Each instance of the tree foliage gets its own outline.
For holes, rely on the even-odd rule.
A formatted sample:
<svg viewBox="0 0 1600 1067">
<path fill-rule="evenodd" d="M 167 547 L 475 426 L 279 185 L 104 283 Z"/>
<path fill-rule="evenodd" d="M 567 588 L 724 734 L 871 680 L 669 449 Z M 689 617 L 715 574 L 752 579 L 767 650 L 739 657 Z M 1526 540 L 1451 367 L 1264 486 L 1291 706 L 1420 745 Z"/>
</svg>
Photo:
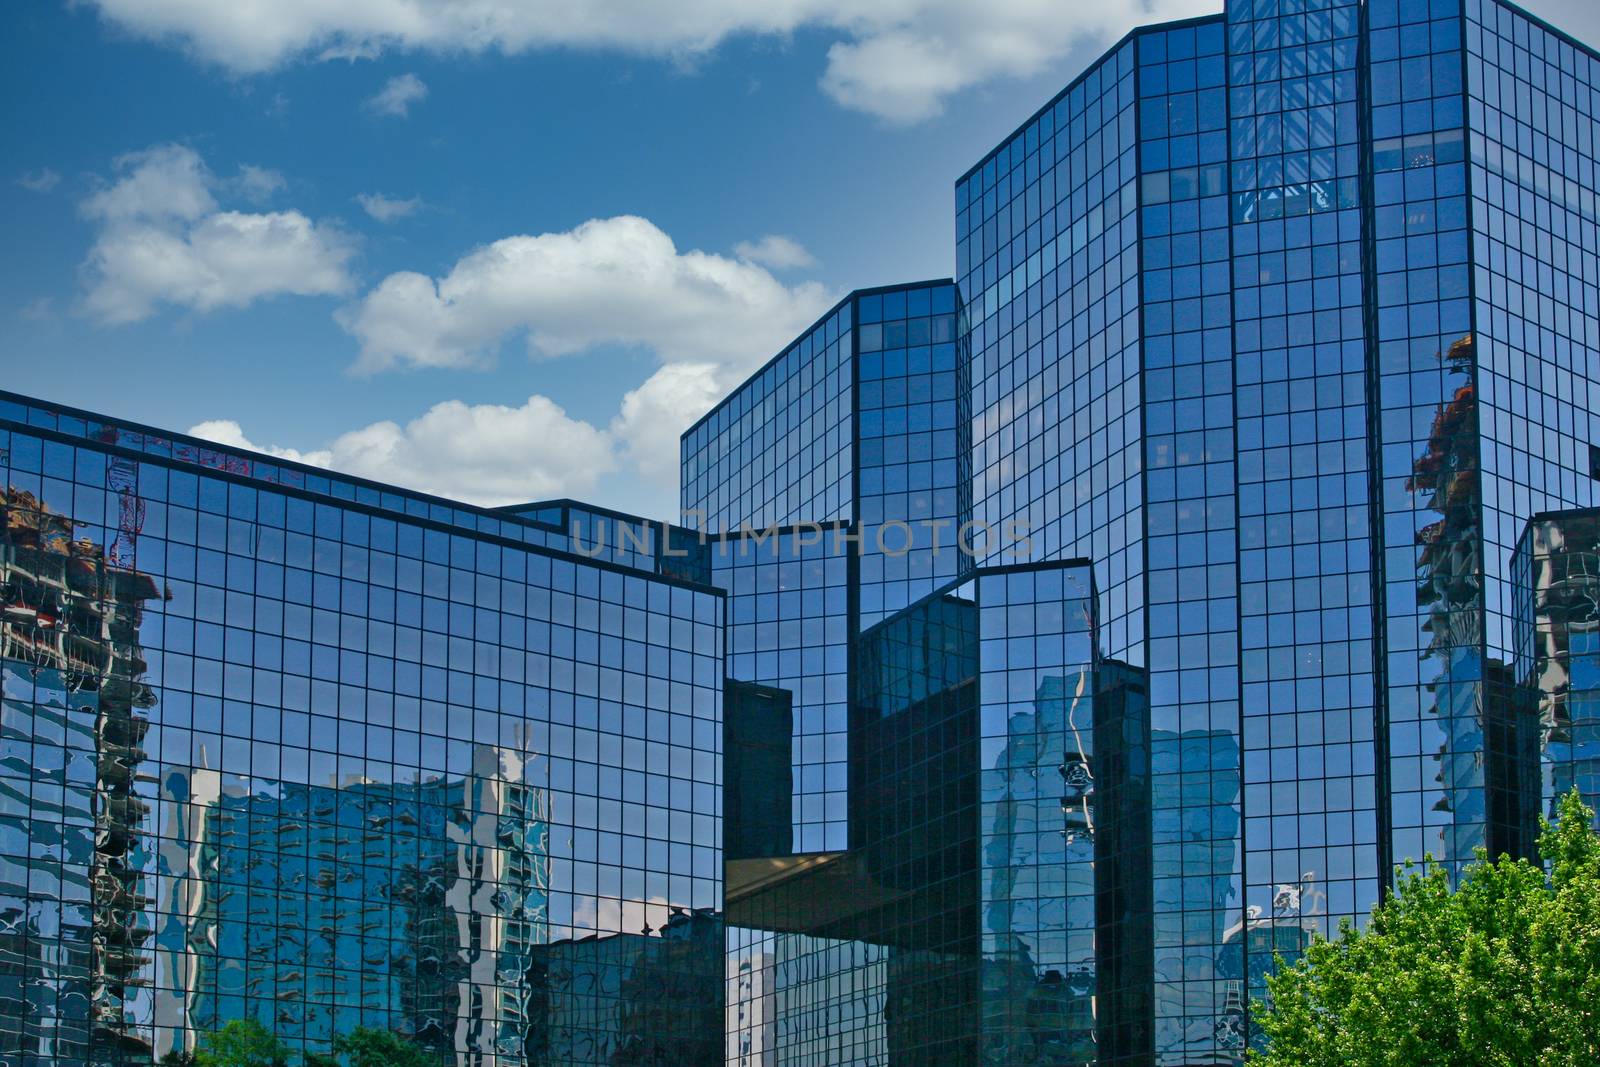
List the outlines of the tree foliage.
<svg viewBox="0 0 1600 1067">
<path fill-rule="evenodd" d="M 437 1067 L 438 1058 L 426 1052 L 405 1038 L 390 1031 L 363 1027 L 358 1027 L 348 1035 L 337 1038 L 334 1043 L 334 1053 L 343 1058 L 345 1067 Z"/>
<path fill-rule="evenodd" d="M 1593 1067 L 1600 1062 L 1600 838 L 1589 828 L 1592 815 L 1575 790 L 1561 800 L 1557 823 L 1544 826 L 1538 847 L 1545 866 L 1504 856 L 1491 863 L 1482 851 L 1452 892 L 1444 867 L 1430 862 L 1404 873 L 1394 894 L 1376 908 L 1364 931 L 1344 923 L 1336 940 L 1313 942 L 1303 958 L 1268 979 L 1269 1003 L 1256 1005 L 1257 1019 L 1270 1044 L 1251 1061 L 1264 1067 L 1444 1067 L 1526 1064 L 1542 1067 Z"/>
<path fill-rule="evenodd" d="M 220 1030 L 203 1038 L 194 1056 L 195 1067 L 290 1067 L 290 1050 L 258 1021 L 252 1018 L 231 1021 Z"/>
<path fill-rule="evenodd" d="M 174 1052 L 162 1060 L 162 1067 L 274 1067 L 290 1067 L 292 1052 L 257 1020 L 244 1019 L 232 1021 L 221 1030 L 203 1037 L 194 1053 Z M 334 1038 L 332 1053 L 307 1052 L 299 1061 L 299 1067 L 437 1067 L 439 1059 L 401 1036 L 386 1030 L 358 1027 L 349 1034 Z"/>
</svg>

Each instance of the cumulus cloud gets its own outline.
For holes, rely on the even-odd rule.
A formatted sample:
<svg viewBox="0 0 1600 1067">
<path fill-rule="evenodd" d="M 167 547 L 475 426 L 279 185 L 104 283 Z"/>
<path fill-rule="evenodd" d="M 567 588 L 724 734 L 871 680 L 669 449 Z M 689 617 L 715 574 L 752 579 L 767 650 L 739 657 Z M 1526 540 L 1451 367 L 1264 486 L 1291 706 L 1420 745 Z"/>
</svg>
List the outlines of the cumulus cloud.
<svg viewBox="0 0 1600 1067">
<path fill-rule="evenodd" d="M 505 239 L 463 257 L 447 275 L 437 280 L 414 273 L 394 273 L 336 317 L 362 344 L 361 368 L 458 367 L 483 359 L 507 336 L 523 336 L 533 355 L 552 358 L 603 345 L 625 344 L 646 349 L 662 361 L 643 382 L 623 395 L 613 416 L 601 426 L 571 417 L 554 401 L 536 394 L 519 407 L 446 401 L 407 423 L 382 421 L 342 434 L 324 448 L 302 449 L 254 443 L 235 420 L 217 419 L 194 425 L 189 433 L 217 442 L 490 506 L 561 496 L 588 496 L 603 477 L 618 471 L 638 476 L 632 507 L 638 505 L 640 487 L 664 513 L 676 507 L 668 487 L 677 483 L 679 435 L 746 375 L 809 326 L 834 299 L 815 282 L 786 287 L 751 259 L 756 248 L 770 261 L 798 262 L 805 250 L 786 238 L 766 238 L 742 248 L 739 261 L 701 252 L 679 252 L 668 236 L 643 218 L 621 217 L 588 222 L 568 232 Z M 102 210 L 141 212 L 163 183 L 149 173 L 125 189 L 106 190 Z M 166 185 L 193 190 L 193 160 L 163 159 Z M 213 206 L 204 196 L 165 196 L 191 216 L 205 217 Z"/>
<path fill-rule="evenodd" d="M 251 167 L 232 183 L 219 182 L 192 148 L 164 144 L 116 160 L 116 178 L 82 201 L 81 212 L 98 226 L 98 235 L 81 269 L 85 283 L 84 309 L 106 325 L 142 321 L 164 304 L 201 312 L 246 305 L 275 295 L 336 295 L 351 287 L 346 265 L 354 251 L 347 237 L 336 228 L 316 223 L 297 211 L 251 213 L 221 209 L 214 193 L 231 188 L 270 190 L 282 177 Z"/>
<path fill-rule="evenodd" d="M 496 506 L 591 492 L 597 479 L 617 466 L 615 442 L 608 432 L 570 416 L 552 400 L 535 394 L 519 407 L 444 401 L 403 425 L 386 419 L 340 435 L 324 449 L 305 451 L 253 443 L 236 420 L 223 419 L 201 422 L 188 433 L 222 444 L 328 468 L 480 505 Z"/>
<path fill-rule="evenodd" d="M 574 4 L 567 0 L 364 0 L 358 3 L 328 4 L 299 0 L 233 0 L 215 5 L 185 0 L 90 0 L 107 19 L 136 34 L 177 42 L 196 56 L 239 72 L 260 72 L 299 58 L 370 57 L 389 49 L 442 53 L 498 51 L 510 54 L 538 48 L 583 48 L 682 58 L 705 54 L 731 36 L 786 36 L 805 29 L 834 36 L 820 85 L 837 102 L 897 122 L 913 122 L 937 113 L 950 94 L 999 78 L 1032 76 L 1082 40 L 1108 40 L 1136 24 L 1216 11 L 1219 0 L 1107 0 L 1089 5 L 1055 0 L 831 0 L 680 0 L 674 4 L 637 0 Z"/>
<path fill-rule="evenodd" d="M 812 261 L 803 248 L 789 238 L 769 237 L 739 247 L 738 258 L 678 249 L 670 237 L 644 218 L 625 216 L 588 221 L 570 231 L 505 238 L 466 254 L 440 278 L 409 272 L 393 273 L 335 316 L 361 346 L 356 370 L 367 373 L 397 368 L 454 368 L 483 364 L 508 339 L 520 339 L 534 358 L 559 358 L 610 345 L 642 349 L 661 361 L 645 381 L 623 395 L 614 416 L 602 426 L 573 420 L 551 401 L 535 396 L 520 410 L 446 403 L 404 427 L 385 422 L 345 435 L 324 451 L 302 454 L 313 462 L 485 504 L 586 493 L 602 475 L 624 468 L 652 487 L 676 483 L 679 434 L 749 372 L 810 325 L 833 302 L 833 295 L 814 281 L 785 286 L 756 260 L 798 266 Z M 455 454 L 447 443 L 451 433 L 488 444 Z M 222 422 L 204 430 L 212 439 L 227 440 L 237 429 Z"/>
<path fill-rule="evenodd" d="M 725 366 L 708 363 L 677 363 L 661 367 L 639 387 L 630 391 L 623 397 L 618 415 L 612 420 L 610 431 L 620 455 L 652 482 L 676 484 L 679 471 L 679 439 L 681 432 L 712 407 L 737 381 L 736 372 Z"/>
<path fill-rule="evenodd" d="M 408 73 L 390 78 L 380 91 L 365 102 L 368 109 L 378 115 L 403 118 L 408 117 L 411 105 L 426 98 L 429 90 L 425 83 L 413 73 Z"/>
<path fill-rule="evenodd" d="M 294 462 L 325 467 L 331 466 L 332 456 L 331 450 L 305 451 L 255 443 L 246 436 L 240 423 L 230 419 L 205 420 L 189 428 L 188 434 L 228 447 L 247 450 Z"/>
<path fill-rule="evenodd" d="M 342 434 L 324 448 L 305 450 L 252 443 L 238 422 L 222 419 L 199 424 L 189 432 L 211 440 L 490 506 L 592 492 L 601 477 L 623 470 L 650 487 L 676 484 L 679 434 L 752 370 L 808 326 L 832 301 L 815 283 L 786 287 L 755 263 L 696 252 L 679 252 L 667 235 L 642 218 L 593 220 L 569 232 L 506 239 L 467 255 L 441 280 L 405 273 L 392 275 L 337 317 L 362 344 L 365 370 L 410 366 L 455 367 L 481 359 L 505 336 L 523 335 L 535 356 L 559 356 L 610 343 L 644 347 L 662 361 L 642 383 L 624 393 L 610 421 L 599 425 L 573 418 L 549 398 L 535 394 L 519 407 L 446 401 L 407 423 L 382 421 Z M 798 245 L 764 240 L 755 244 L 792 261 Z M 656 503 L 670 510 L 673 501 L 664 493 Z"/>
<path fill-rule="evenodd" d="M 380 193 L 358 194 L 355 198 L 366 213 L 378 222 L 386 224 L 412 215 L 421 207 L 421 198 L 393 198 Z"/>
<path fill-rule="evenodd" d="M 232 187 L 244 198 L 254 203 L 264 202 L 287 188 L 287 181 L 281 173 L 266 168 L 245 164 L 240 167 L 238 176 L 232 181 Z"/>
<path fill-rule="evenodd" d="M 670 237 L 645 218 L 621 216 L 587 221 L 571 231 L 507 237 L 467 254 L 440 279 L 409 271 L 390 274 L 357 303 L 340 311 L 337 319 L 361 344 L 358 371 L 371 372 L 396 367 L 460 367 L 484 363 L 507 336 L 524 335 L 530 355 L 547 357 L 572 354 L 606 344 L 648 348 L 665 361 L 734 362 L 769 354 L 816 318 L 831 303 L 827 291 L 815 282 L 786 286 L 758 264 L 699 251 L 680 252 Z"/>
<path fill-rule="evenodd" d="M 734 251 L 739 257 L 778 270 L 795 269 L 817 266 L 817 261 L 808 250 L 791 238 L 780 235 L 768 235 L 755 242 L 746 241 L 737 243 Z"/>
<path fill-rule="evenodd" d="M 16 179 L 16 185 L 28 191 L 42 194 L 51 192 L 58 186 L 62 179 L 61 173 L 48 167 L 35 171 L 25 172 Z"/>
</svg>

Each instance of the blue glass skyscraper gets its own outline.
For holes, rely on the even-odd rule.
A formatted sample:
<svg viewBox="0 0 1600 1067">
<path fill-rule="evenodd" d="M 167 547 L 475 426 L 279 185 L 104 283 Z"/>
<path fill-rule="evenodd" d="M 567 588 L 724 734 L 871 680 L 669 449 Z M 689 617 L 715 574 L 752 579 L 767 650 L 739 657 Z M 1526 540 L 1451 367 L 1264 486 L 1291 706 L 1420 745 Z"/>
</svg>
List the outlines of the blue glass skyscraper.
<svg viewBox="0 0 1600 1067">
<path fill-rule="evenodd" d="M 1277 952 L 1291 958 L 1313 937 L 1366 914 L 1400 862 L 1428 854 L 1458 866 L 1478 847 L 1523 854 L 1557 780 L 1582 784 L 1583 691 L 1575 680 L 1555 698 L 1540 688 L 1584 671 L 1587 621 L 1552 639 L 1538 612 L 1573 615 L 1540 591 L 1589 555 L 1554 553 L 1550 522 L 1529 531 L 1525 558 L 1512 557 L 1534 514 L 1596 505 L 1600 424 L 1600 270 L 1593 177 L 1600 61 L 1594 50 L 1498 0 L 1230 0 L 1223 15 L 1137 29 L 956 182 L 958 446 L 968 460 L 956 498 L 961 522 L 1027 529 L 1031 561 L 1085 560 L 1095 576 L 1097 674 L 1136 683 L 1148 792 L 1117 824 L 1145 835 L 1115 877 L 1095 858 L 1100 890 L 1146 901 L 1142 930 L 1096 946 L 1093 1048 L 1055 1043 L 1052 1062 L 1236 1063 L 1252 1039 L 1247 1010 Z M 1009 541 L 994 537 L 956 568 L 999 564 Z M 1052 915 L 1071 915 L 1071 866 L 1053 886 Z M 1108 969 L 1113 943 L 1136 958 Z"/>
<path fill-rule="evenodd" d="M 1240 3 L 1221 18 L 1138 31 L 958 184 L 958 277 L 971 326 L 975 509 L 987 519 L 1026 514 L 1049 553 L 1088 556 L 1095 564 L 1111 653 L 1149 668 L 1154 796 L 1156 1058 L 1161 1062 L 1228 1062 L 1247 1039 L 1242 1010 L 1271 956 L 1372 905 L 1392 864 L 1427 853 L 1459 863 L 1476 847 L 1527 849 L 1527 753 L 1513 719 L 1523 705 L 1510 671 L 1511 547 L 1534 510 L 1594 502 L 1594 286 L 1594 201 L 1566 178 L 1592 168 L 1594 53 L 1513 8 L 1495 3 Z"/>
<path fill-rule="evenodd" d="M 682 436 L 681 527 L 568 501 L 477 509 L 16 397 L 0 397 L 0 655 L 0 1066 L 146 1064 L 230 1019 L 251 1015 L 307 1050 L 359 1024 L 392 1027 L 465 1067 L 529 1063 L 805 1065 L 1239 1065 L 1258 1036 L 1249 1013 L 1275 960 L 1366 916 L 1405 860 L 1530 852 L 1537 820 L 1570 787 L 1600 801 L 1600 206 L 1596 199 L 1600 54 L 1501 0 L 1229 0 L 1222 14 L 1134 30 L 955 182 L 955 278 L 853 291 Z"/>
</svg>

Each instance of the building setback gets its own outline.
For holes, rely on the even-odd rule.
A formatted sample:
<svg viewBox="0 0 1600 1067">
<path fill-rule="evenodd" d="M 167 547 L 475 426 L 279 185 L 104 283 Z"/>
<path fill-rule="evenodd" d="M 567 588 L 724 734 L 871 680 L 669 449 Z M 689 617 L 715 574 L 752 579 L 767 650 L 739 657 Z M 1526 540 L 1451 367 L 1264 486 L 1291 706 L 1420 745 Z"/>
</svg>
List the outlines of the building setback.
<svg viewBox="0 0 1600 1067">
<path fill-rule="evenodd" d="M 892 425 L 907 456 L 957 469 L 956 518 L 995 533 L 956 569 L 1015 563 L 1007 524 L 1027 530 L 1030 563 L 1079 561 L 1093 573 L 1096 692 L 1121 679 L 1139 700 L 1101 699 L 1095 738 L 1121 705 L 1128 744 L 1083 752 L 1106 845 L 1083 851 L 1081 829 L 1050 825 L 1071 842 L 1039 901 L 1041 926 L 1022 931 L 1004 911 L 972 904 L 957 942 L 980 951 L 935 994 L 891 931 L 804 924 L 776 908 L 766 935 L 742 913 L 744 867 L 729 857 L 731 1008 L 730 1058 L 739 1063 L 1239 1063 L 1254 1035 L 1247 1013 L 1273 960 L 1366 914 L 1406 858 L 1469 862 L 1476 848 L 1527 854 L 1536 818 L 1565 783 L 1596 794 L 1585 764 L 1586 602 L 1556 597 L 1587 574 L 1579 519 L 1535 522 L 1524 562 L 1512 558 L 1533 515 L 1600 504 L 1600 241 L 1594 189 L 1600 61 L 1593 49 L 1497 0 L 1336 0 L 1298 7 L 1230 0 L 1223 15 L 1136 29 L 956 182 L 956 452 L 941 451 L 933 381 L 938 347 L 903 330 L 866 333 L 861 293 L 842 304 L 824 379 L 787 353 L 684 436 L 684 520 L 909 522 L 940 513 L 936 479 L 909 462 L 903 494 L 868 504 L 878 485 L 860 459 L 879 366 L 907 367 Z M 878 626 L 889 626 L 870 580 L 852 577 L 844 832 L 760 872 L 760 893 L 781 898 L 781 878 L 852 880 L 873 854 L 877 809 L 928 785 L 873 792 L 855 772 L 877 739 L 862 727 Z M 962 766 L 937 766 L 955 791 L 920 810 L 963 842 L 983 837 L 978 804 L 963 816 Z M 1078 929 L 1073 900 L 1091 884 L 1102 904 L 1091 952 L 1056 970 L 1046 946 Z M 1108 819 L 1107 760 L 1142 761 L 1116 806 Z M 1049 1001 L 1017 995 L 1023 973 L 1043 989 L 1054 970 L 1064 992 Z M 983 1009 L 1000 972 L 1014 1009 L 1001 1021 Z M 985 683 L 958 641 L 946 672 Z M 804 729 L 795 725 L 795 774 L 808 763 Z M 957 874 L 985 885 L 978 853 Z M 924 1020 L 930 999 L 963 1016 Z M 904 1020 L 922 1045 L 895 1044 Z M 1074 787 L 1050 782 L 1070 811 Z M 979 736 L 981 717 L 951 736 Z"/>
<path fill-rule="evenodd" d="M 921 1067 L 1027 1063 L 1232 1067 L 1259 1037 L 1248 1012 L 1274 960 L 1367 915 L 1405 860 L 1531 851 L 1537 817 L 1574 785 L 1596 802 L 1600 479 L 1600 54 L 1500 0 L 1229 0 L 1221 15 L 1136 29 L 955 182 L 955 278 L 854 291 L 682 436 L 681 528 L 569 501 L 478 509 L 18 397 L 0 394 L 0 654 L 0 1064 L 144 1065 L 243 1015 L 310 1050 L 357 1024 L 393 1027 L 463 1067 L 533 1063 Z"/>
</svg>

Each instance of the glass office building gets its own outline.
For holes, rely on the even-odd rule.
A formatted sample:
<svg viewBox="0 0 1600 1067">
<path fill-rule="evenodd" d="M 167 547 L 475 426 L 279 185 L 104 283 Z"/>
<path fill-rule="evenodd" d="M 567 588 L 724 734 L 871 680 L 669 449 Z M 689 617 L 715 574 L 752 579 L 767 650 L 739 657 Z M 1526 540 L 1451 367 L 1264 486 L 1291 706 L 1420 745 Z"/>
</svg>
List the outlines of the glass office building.
<svg viewBox="0 0 1600 1067">
<path fill-rule="evenodd" d="M 788 691 L 793 722 L 793 852 L 833 852 L 846 846 L 848 662 L 851 635 L 948 583 L 959 571 L 958 539 L 966 494 L 955 288 L 948 280 L 853 292 L 683 435 L 681 492 L 684 526 L 707 532 L 713 583 L 730 591 L 729 677 Z"/>
<path fill-rule="evenodd" d="M 0 1062 L 11 1065 L 149 1064 L 235 1018 L 256 1017 L 294 1048 L 317 1049 L 358 1024 L 397 1030 L 456 1065 L 717 1063 L 722 1053 L 721 766 L 724 595 L 673 573 L 696 560 L 628 542 L 629 560 L 599 558 L 594 528 L 625 518 L 560 502 L 531 517 L 474 509 L 11 396 L 0 398 L 0 670 Z"/>
<path fill-rule="evenodd" d="M 682 436 L 682 528 L 568 501 L 480 510 L 16 398 L 0 398 L 4 698 L 0 753 L 0 1064 L 143 1063 L 245 1013 L 308 1048 L 357 1023 L 390 1026 L 465 1064 L 715 1062 L 751 1067 L 1017 1064 L 1239 1065 L 1257 1036 L 1249 1012 L 1274 961 L 1368 913 L 1405 859 L 1530 852 L 1537 817 L 1573 786 L 1597 802 L 1595 611 L 1600 470 L 1600 53 L 1500 0 L 1228 0 L 1222 14 L 1134 30 L 955 182 L 955 278 L 854 291 Z"/>
<path fill-rule="evenodd" d="M 1086 560 L 1095 588 L 1094 690 L 1138 692 L 1125 734 L 1146 764 L 1115 825 L 1123 844 L 1094 851 L 1092 881 L 1144 916 L 1126 935 L 1095 943 L 1086 1045 L 1062 1029 L 1039 1062 L 1237 1064 L 1254 1038 L 1247 1011 L 1273 961 L 1367 913 L 1401 861 L 1429 854 L 1458 866 L 1478 847 L 1524 854 L 1562 782 L 1594 790 L 1585 766 L 1583 601 L 1559 601 L 1588 566 L 1578 525 L 1536 526 L 1515 553 L 1533 515 L 1600 504 L 1600 224 L 1594 191 L 1600 58 L 1592 48 L 1497 0 L 1229 0 L 1222 15 L 1136 29 L 956 182 L 956 523 L 1026 530 L 1029 562 Z M 808 400 L 799 370 L 753 380 L 684 440 L 686 519 L 883 522 L 942 512 L 914 493 L 865 511 L 878 484 L 866 458 L 880 371 L 852 296 L 828 336 L 829 391 Z M 928 1042 L 948 1024 L 963 1034 L 941 1053 L 897 1047 L 894 945 L 884 932 L 808 927 L 790 914 L 786 933 L 758 940 L 774 1004 L 745 1015 L 785 1035 L 785 981 L 818 991 L 791 995 L 794 1020 L 816 1019 L 846 988 L 817 959 L 838 952 L 882 977 L 855 1000 L 855 1062 L 1006 1062 L 984 1037 L 983 982 L 960 986 L 973 1008 L 963 1019 L 918 1023 Z M 896 790 L 871 793 L 855 766 L 876 741 L 858 729 L 877 631 L 910 607 L 856 561 L 843 852 L 836 835 L 796 875 L 848 885 L 871 856 L 874 813 Z M 1002 535 L 954 556 L 955 574 L 1015 562 Z M 826 501 L 793 474 L 824 469 L 793 459 L 831 434 Z M 1049 891 L 1056 932 L 1072 930 L 1071 852 Z M 740 1062 L 824 1062 L 748 1039 L 729 1046 Z"/>
</svg>

